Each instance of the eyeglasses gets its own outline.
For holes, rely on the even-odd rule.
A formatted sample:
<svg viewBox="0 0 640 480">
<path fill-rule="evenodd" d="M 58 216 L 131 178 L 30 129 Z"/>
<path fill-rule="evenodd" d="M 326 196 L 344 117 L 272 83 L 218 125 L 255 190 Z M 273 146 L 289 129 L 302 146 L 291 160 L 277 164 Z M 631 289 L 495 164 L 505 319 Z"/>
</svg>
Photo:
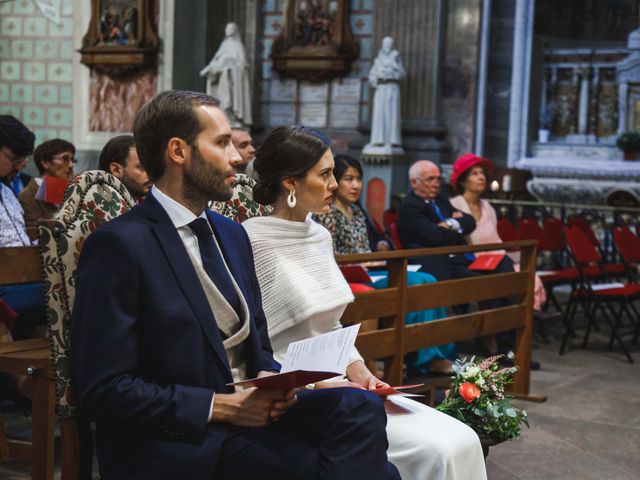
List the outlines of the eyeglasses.
<svg viewBox="0 0 640 480">
<path fill-rule="evenodd" d="M 420 183 L 431 184 L 435 183 L 439 183 L 443 180 L 441 176 L 428 176 L 430 177 L 420 178 L 415 178 L 414 180 Z"/>
<path fill-rule="evenodd" d="M 23 159 L 25 157 L 15 155 L 11 151 L 11 154 L 7 152 L 10 152 L 10 150 L 5 149 L 5 147 L 1 147 L 0 150 L 12 164 L 16 164 L 20 162 L 19 161 Z"/>
<path fill-rule="evenodd" d="M 59 160 L 65 163 L 70 164 L 76 164 L 77 162 L 73 155 L 67 153 L 65 154 L 56 155 L 52 157 L 52 161 Z"/>
</svg>

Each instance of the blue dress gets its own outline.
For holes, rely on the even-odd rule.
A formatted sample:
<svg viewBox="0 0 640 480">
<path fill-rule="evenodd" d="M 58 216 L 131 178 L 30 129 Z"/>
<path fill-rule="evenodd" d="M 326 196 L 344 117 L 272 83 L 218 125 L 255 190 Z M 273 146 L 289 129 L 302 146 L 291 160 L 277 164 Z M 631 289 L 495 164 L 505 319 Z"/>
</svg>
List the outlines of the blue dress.
<svg viewBox="0 0 640 480">
<path fill-rule="evenodd" d="M 371 249 L 367 234 L 366 217 L 364 211 L 356 204 L 352 204 L 352 217 L 350 221 L 336 206 L 332 204 L 329 213 L 314 215 L 313 219 L 327 228 L 331 234 L 335 253 L 339 255 L 363 253 L 370 253 Z M 428 373 L 430 361 L 438 359 L 456 360 L 457 354 L 454 343 L 448 343 L 437 347 L 424 348 L 406 355 L 405 362 L 407 366 L 409 377 Z M 422 323 L 446 317 L 446 311 L 443 307 L 433 309 L 410 312 L 405 316 L 405 324 L 411 324 Z M 436 278 L 430 274 L 421 272 L 407 272 L 407 282 L 408 286 L 436 282 Z M 376 276 L 385 276 L 371 284 L 372 288 L 381 289 L 388 288 L 388 271 L 376 271 L 371 273 Z"/>
</svg>

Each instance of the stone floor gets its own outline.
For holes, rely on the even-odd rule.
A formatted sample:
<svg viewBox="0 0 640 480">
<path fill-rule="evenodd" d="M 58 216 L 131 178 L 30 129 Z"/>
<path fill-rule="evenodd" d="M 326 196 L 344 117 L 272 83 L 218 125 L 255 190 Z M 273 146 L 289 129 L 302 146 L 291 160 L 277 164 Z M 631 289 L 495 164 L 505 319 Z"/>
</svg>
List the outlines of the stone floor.
<svg viewBox="0 0 640 480">
<path fill-rule="evenodd" d="M 562 331 L 559 322 L 548 326 L 550 343 L 534 342 L 533 357 L 543 365 L 540 370 L 531 373 L 531 393 L 548 396 L 546 403 L 517 402 L 530 413 L 531 430 L 524 429 L 521 438 L 491 448 L 487 461 L 488 480 L 636 480 L 640 478 L 640 345 L 635 345 L 630 349 L 637 363 L 630 365 L 619 351 L 606 351 L 606 335 L 595 333 L 587 351 L 575 346 L 563 356 L 557 355 Z M 0 463 L 0 480 L 22 480 L 31 478 L 29 462 Z M 4 415 L 8 430 L 24 430 L 25 417 L 14 412 Z M 572 343 L 579 344 L 577 337 Z M 625 336 L 628 345 L 630 337 Z"/>
</svg>

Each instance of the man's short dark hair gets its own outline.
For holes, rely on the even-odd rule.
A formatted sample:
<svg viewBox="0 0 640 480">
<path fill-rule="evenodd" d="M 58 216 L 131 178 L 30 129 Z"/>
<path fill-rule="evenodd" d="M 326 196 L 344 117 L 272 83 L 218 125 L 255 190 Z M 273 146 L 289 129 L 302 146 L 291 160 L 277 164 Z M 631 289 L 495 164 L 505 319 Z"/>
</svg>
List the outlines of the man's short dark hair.
<svg viewBox="0 0 640 480">
<path fill-rule="evenodd" d="M 74 155 L 76 150 L 74 144 L 62 139 L 53 139 L 44 142 L 41 144 L 34 150 L 33 155 L 34 161 L 41 175 L 46 171 L 42 162 L 51 161 L 53 156 L 70 150 Z"/>
<path fill-rule="evenodd" d="M 200 106 L 211 106 L 220 107 L 220 102 L 216 99 L 201 92 L 181 91 L 174 90 L 160 93 L 142 108 L 136 116 L 133 129 L 138 156 L 149 176 L 154 182 L 164 174 L 165 166 L 165 152 L 169 140 L 174 137 L 180 138 L 194 148 L 196 138 L 203 128 L 194 108 Z"/>
<path fill-rule="evenodd" d="M 33 151 L 35 139 L 34 133 L 27 128 L 24 124 L 11 115 L 0 115 L 0 147 L 6 147 L 10 149 L 13 154 L 19 158 L 29 156 Z"/>
<path fill-rule="evenodd" d="M 135 140 L 133 135 L 121 135 L 110 139 L 104 146 L 100 155 L 98 168 L 103 171 L 109 172 L 109 165 L 114 162 L 117 163 L 126 168 L 127 164 L 127 160 L 130 153 L 130 149 L 135 146 Z"/>
</svg>

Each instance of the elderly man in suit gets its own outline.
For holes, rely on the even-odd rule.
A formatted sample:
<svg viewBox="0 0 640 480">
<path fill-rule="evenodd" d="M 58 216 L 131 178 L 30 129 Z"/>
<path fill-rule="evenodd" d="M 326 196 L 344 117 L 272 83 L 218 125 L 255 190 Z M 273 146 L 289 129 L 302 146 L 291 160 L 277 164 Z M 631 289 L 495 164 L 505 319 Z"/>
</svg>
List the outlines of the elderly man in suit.
<svg viewBox="0 0 640 480">
<path fill-rule="evenodd" d="M 218 101 L 202 93 L 170 91 L 159 94 L 138 113 L 133 127 L 138 154 L 154 185 L 144 203 L 98 229 L 85 242 L 77 270 L 77 294 L 72 317 L 72 373 L 81 412 L 96 423 L 96 447 L 102 479 L 200 479 L 397 478 L 397 471 L 386 459 L 385 415 L 381 399 L 370 392 L 348 388 L 298 392 L 251 388 L 238 391 L 228 384 L 241 379 L 274 374 L 280 368 L 272 356 L 250 244 L 242 226 L 205 209 L 209 199 L 225 200 L 230 197 L 234 171 L 229 164 L 238 155 L 231 142 L 231 129 Z"/>
<path fill-rule="evenodd" d="M 406 196 L 399 210 L 398 231 L 403 245 L 408 248 L 440 247 L 466 244 L 464 236 L 475 230 L 475 221 L 472 216 L 455 209 L 444 195 L 440 193 L 441 177 L 439 166 L 429 160 L 419 160 L 410 167 L 409 178 L 412 189 Z M 470 256 L 455 255 L 451 256 L 422 257 L 423 270 L 434 275 L 439 281 L 476 275 L 476 273 L 467 269 L 471 261 Z"/>
</svg>

